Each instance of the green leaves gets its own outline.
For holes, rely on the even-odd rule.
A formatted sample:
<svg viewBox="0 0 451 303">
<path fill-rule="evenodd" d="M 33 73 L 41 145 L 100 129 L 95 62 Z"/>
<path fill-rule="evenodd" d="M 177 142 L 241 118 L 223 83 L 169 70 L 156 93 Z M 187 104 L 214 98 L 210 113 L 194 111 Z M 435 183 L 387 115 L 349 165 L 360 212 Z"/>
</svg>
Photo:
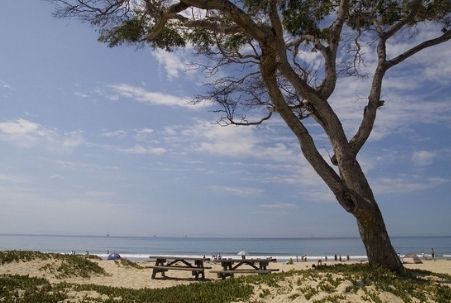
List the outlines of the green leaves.
<svg viewBox="0 0 451 303">
<path fill-rule="evenodd" d="M 98 39 L 101 42 L 107 43 L 109 47 L 114 47 L 121 44 L 125 42 L 132 43 L 136 43 L 142 41 L 145 31 L 143 27 L 143 23 L 141 19 L 136 16 L 128 20 L 123 21 L 120 25 L 109 29 L 105 29 L 101 30 L 100 35 Z"/>
<path fill-rule="evenodd" d="M 238 50 L 241 46 L 245 44 L 248 39 L 246 35 L 242 34 L 235 34 L 225 38 L 224 47 L 229 50 Z"/>
<path fill-rule="evenodd" d="M 360 1 L 354 0 L 351 4 L 348 24 L 354 29 L 365 29 L 377 23 L 382 26 L 390 26 L 406 20 L 406 24 L 411 26 L 423 21 L 432 21 L 441 22 L 449 25 L 450 21 L 451 5 L 451 1 L 447 0 L 382 0 L 376 1 L 366 0 Z"/>
<path fill-rule="evenodd" d="M 164 49 L 171 52 L 174 47 L 184 47 L 186 44 L 186 40 L 179 31 L 179 29 L 175 26 L 167 25 L 162 31 L 155 39 L 151 40 L 146 40 L 154 47 Z"/>
<path fill-rule="evenodd" d="M 105 28 L 100 31 L 100 35 L 98 39 L 100 42 L 107 43 L 109 47 L 114 47 L 124 43 L 135 44 L 141 44 L 146 42 L 157 48 L 165 49 L 166 51 L 170 51 L 176 47 L 182 47 L 186 45 L 186 40 L 182 35 L 180 28 L 174 24 L 167 24 L 156 38 L 151 40 L 148 37 L 149 32 L 153 29 L 147 17 L 141 13 L 135 13 L 135 15 L 126 20 L 122 21 L 119 25 L 109 28 Z"/>
<path fill-rule="evenodd" d="M 320 22 L 329 15 L 333 8 L 332 1 L 297 0 L 290 0 L 283 13 L 283 22 L 286 29 L 291 35 L 316 34 L 320 34 Z"/>
</svg>

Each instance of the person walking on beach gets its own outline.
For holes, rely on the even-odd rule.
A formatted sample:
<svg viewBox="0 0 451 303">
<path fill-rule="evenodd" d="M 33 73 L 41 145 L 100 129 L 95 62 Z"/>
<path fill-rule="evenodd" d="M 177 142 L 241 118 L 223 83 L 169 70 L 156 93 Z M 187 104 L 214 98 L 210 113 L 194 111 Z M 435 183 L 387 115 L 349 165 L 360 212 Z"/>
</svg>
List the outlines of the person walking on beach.
<svg viewBox="0 0 451 303">
<path fill-rule="evenodd" d="M 435 261 L 435 251 L 433 247 L 431 250 L 431 255 L 433 260 Z"/>
</svg>

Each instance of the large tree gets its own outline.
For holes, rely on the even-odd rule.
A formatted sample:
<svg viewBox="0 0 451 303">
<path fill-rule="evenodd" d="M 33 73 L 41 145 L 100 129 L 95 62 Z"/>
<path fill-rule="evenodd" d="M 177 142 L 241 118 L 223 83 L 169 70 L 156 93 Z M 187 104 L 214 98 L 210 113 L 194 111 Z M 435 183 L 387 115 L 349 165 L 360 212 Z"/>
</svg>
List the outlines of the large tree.
<svg viewBox="0 0 451 303">
<path fill-rule="evenodd" d="M 151 46 L 169 51 L 181 47 L 186 47 L 203 56 L 199 63 L 210 76 L 209 88 L 203 96 L 198 96 L 196 100 L 212 100 L 217 104 L 223 124 L 254 125 L 263 123 L 277 113 L 297 138 L 304 156 L 333 193 L 340 205 L 355 217 L 371 265 L 382 266 L 401 273 L 404 269 L 391 243 L 374 194 L 357 159 L 357 155 L 371 134 L 378 109 L 385 104 L 381 97 L 382 83 L 387 71 L 426 48 L 448 41 L 451 37 L 449 29 L 451 5 L 449 0 L 274 0 L 49 0 L 57 5 L 56 15 L 63 17 L 77 17 L 89 22 L 100 30 L 99 40 L 113 46 L 125 43 Z M 340 120 L 330 103 L 330 99 L 340 76 L 362 76 L 360 66 L 363 62 L 362 44 L 374 49 L 373 63 L 375 68 L 369 75 L 372 81 L 360 123 L 355 134 L 348 139 Z M 437 29 L 436 36 L 417 44 L 394 56 L 389 58 L 386 49 L 389 40 L 396 39 L 413 27 L 420 31 L 423 24 Z M 307 118 L 318 124 L 327 136 L 333 154 L 329 160 L 319 152 L 311 133 L 305 123 Z M 313 64 L 302 56 L 306 51 L 319 53 L 320 60 Z"/>
</svg>

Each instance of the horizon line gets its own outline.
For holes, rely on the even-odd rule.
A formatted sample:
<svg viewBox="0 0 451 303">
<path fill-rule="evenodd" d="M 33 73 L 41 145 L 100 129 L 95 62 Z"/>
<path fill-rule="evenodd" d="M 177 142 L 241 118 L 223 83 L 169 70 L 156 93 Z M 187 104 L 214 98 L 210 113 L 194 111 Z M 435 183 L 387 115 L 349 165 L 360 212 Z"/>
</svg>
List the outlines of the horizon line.
<svg viewBox="0 0 451 303">
<path fill-rule="evenodd" d="M 37 237 L 41 236 L 54 237 L 76 237 L 99 238 L 165 238 L 182 239 L 186 238 L 209 239 L 360 239 L 360 236 L 322 236 L 241 236 L 211 235 L 207 236 L 193 235 L 160 235 L 156 234 L 152 235 L 135 235 L 91 234 L 62 234 L 40 233 L 0 233 L 0 236 L 26 236 Z M 451 235 L 394 235 L 389 238 L 426 238 L 430 237 L 437 238 L 444 238 L 451 237 Z"/>
</svg>

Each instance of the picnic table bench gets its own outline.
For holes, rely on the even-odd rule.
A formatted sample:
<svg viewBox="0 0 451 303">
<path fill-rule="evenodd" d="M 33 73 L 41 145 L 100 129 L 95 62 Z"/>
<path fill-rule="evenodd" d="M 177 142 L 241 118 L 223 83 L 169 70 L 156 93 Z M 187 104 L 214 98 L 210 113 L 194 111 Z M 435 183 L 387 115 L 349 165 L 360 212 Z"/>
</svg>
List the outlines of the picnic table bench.
<svg viewBox="0 0 451 303">
<path fill-rule="evenodd" d="M 205 278 L 205 269 L 209 269 L 213 268 L 204 266 L 204 261 L 209 261 L 210 259 L 208 258 L 172 256 L 149 256 L 150 260 L 155 260 L 155 266 L 148 266 L 148 268 L 153 268 L 151 278 L 155 279 L 157 273 L 161 273 L 162 277 L 166 277 L 166 273 L 168 270 L 172 270 L 191 271 L 193 276 L 198 280 L 199 276 L 203 279 Z"/>
<path fill-rule="evenodd" d="M 269 269 L 267 268 L 270 262 L 276 262 L 276 259 L 272 258 L 268 258 L 264 259 L 260 258 L 248 259 L 243 258 L 241 259 L 223 259 L 213 261 L 221 264 L 223 270 L 210 271 L 213 273 L 217 273 L 217 277 L 224 279 L 227 277 L 234 277 L 234 274 L 255 273 L 260 274 L 268 274 L 275 271 L 277 271 L 280 269 Z M 249 268 L 239 268 L 242 266 L 246 266 Z"/>
</svg>

